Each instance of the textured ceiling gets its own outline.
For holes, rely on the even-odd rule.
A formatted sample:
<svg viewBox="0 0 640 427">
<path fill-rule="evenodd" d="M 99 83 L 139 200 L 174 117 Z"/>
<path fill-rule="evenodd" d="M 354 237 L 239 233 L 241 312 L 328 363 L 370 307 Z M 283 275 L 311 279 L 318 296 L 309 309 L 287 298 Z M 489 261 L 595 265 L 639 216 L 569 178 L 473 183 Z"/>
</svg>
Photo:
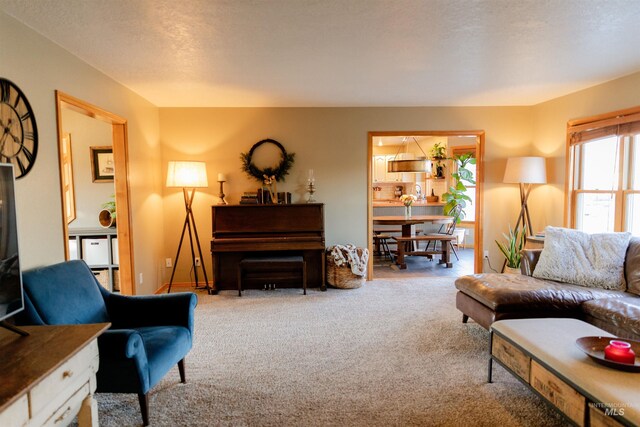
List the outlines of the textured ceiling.
<svg viewBox="0 0 640 427">
<path fill-rule="evenodd" d="M 638 71 L 640 67 L 640 0 L 188 0 L 0 0 L 0 8 L 158 106 L 452 106 L 531 105 Z"/>
</svg>

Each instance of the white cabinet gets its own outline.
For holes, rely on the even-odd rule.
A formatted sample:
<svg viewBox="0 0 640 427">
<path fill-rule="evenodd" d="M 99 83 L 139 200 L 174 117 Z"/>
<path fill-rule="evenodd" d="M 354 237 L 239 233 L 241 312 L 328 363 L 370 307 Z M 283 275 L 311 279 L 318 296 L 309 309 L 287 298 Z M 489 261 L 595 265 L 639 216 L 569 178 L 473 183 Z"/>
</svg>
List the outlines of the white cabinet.
<svg viewBox="0 0 640 427">
<path fill-rule="evenodd" d="M 0 419 L 0 426 L 66 426 L 71 424 L 77 416 L 77 425 L 81 427 L 90 426 L 98 426 L 98 408 L 94 395 L 96 388 L 96 375 L 99 364 L 99 353 L 97 337 L 110 326 L 109 322 L 98 324 L 41 326 L 28 326 L 24 327 L 30 334 L 28 338 L 16 339 L 3 337 L 0 347 L 0 354 L 11 356 L 3 358 L 3 365 L 0 369 L 0 378 L 11 378 L 3 383 L 3 389 Z"/>
<path fill-rule="evenodd" d="M 91 269 L 99 283 L 108 290 L 114 292 L 119 292 L 119 268 L 118 247 L 117 230 L 114 228 L 103 228 L 99 229 L 69 229 L 69 251 L 70 259 L 83 259 Z"/>
<path fill-rule="evenodd" d="M 374 183 L 379 182 L 411 182 L 412 180 L 410 176 L 412 174 L 407 174 L 388 172 L 388 163 L 396 158 L 396 155 L 374 155 L 372 159 L 372 179 Z M 406 179 L 406 181 L 402 180 Z"/>
<path fill-rule="evenodd" d="M 109 264 L 109 256 L 108 237 L 102 238 L 84 238 L 81 240 L 82 248 L 82 259 L 89 265 L 93 265 L 100 266 Z"/>
<path fill-rule="evenodd" d="M 412 189 L 415 188 L 416 173 L 401 173 L 400 176 L 400 181 L 404 183 L 408 183 L 410 185 L 407 187 Z M 412 192 L 414 191 L 409 191 Z"/>
<path fill-rule="evenodd" d="M 374 155 L 372 161 L 372 176 L 373 182 L 382 182 L 386 181 L 386 171 L 387 167 L 386 162 L 386 156 L 382 155 Z"/>
<path fill-rule="evenodd" d="M 112 253 L 112 263 L 116 265 L 119 265 L 119 255 L 118 242 L 118 238 L 116 237 L 112 239 L 111 251 Z"/>
<path fill-rule="evenodd" d="M 399 173 L 390 172 L 386 172 L 386 179 L 384 179 L 388 182 L 400 182 L 401 180 L 401 174 Z M 385 156 L 386 162 L 385 167 L 385 171 L 388 171 L 388 166 L 389 162 L 393 161 L 396 157 L 395 155 L 387 155 Z"/>
</svg>

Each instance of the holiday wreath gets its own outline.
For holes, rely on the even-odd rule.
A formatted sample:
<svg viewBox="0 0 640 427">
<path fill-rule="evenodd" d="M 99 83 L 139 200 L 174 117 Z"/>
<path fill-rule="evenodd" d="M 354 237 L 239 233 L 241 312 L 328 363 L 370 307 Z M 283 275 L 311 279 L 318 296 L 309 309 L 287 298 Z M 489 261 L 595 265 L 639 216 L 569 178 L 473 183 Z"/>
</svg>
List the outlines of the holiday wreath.
<svg viewBox="0 0 640 427">
<path fill-rule="evenodd" d="M 283 181 L 294 161 L 295 153 L 287 153 L 284 147 L 278 142 L 272 139 L 265 139 L 255 143 L 248 153 L 241 153 L 242 166 L 242 170 L 252 177 L 262 182 L 271 178 L 277 181 Z M 252 162 L 252 157 L 256 149 L 266 143 L 275 144 L 281 152 L 281 161 L 277 166 L 260 169 Z"/>
</svg>

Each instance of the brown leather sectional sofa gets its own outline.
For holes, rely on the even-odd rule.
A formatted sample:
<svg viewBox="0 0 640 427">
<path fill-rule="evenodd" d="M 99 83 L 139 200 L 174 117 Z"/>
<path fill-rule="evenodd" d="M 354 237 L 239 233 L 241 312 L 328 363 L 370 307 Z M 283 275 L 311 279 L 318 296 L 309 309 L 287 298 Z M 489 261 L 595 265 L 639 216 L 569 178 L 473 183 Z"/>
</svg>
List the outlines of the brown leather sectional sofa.
<svg viewBox="0 0 640 427">
<path fill-rule="evenodd" d="M 463 323 L 471 318 L 488 330 L 495 320 L 507 319 L 556 317 L 569 317 L 581 319 L 618 336 L 631 339 L 640 339 L 640 238 L 632 238 L 627 249 L 625 264 L 625 276 L 627 287 L 625 291 L 591 288 L 535 278 L 531 276 L 542 250 L 525 250 L 521 267 L 522 275 L 493 274 L 489 273 L 464 276 L 457 279 L 455 283 L 457 289 L 456 306 L 463 314 Z"/>
</svg>

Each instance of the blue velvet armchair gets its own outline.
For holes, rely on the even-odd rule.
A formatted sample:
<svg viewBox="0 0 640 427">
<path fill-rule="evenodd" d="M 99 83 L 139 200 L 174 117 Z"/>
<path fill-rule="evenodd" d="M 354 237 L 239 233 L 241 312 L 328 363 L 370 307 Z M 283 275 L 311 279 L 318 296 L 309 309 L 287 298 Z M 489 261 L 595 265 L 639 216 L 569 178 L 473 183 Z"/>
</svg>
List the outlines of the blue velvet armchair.
<svg viewBox="0 0 640 427">
<path fill-rule="evenodd" d="M 23 272 L 23 281 L 25 292 L 25 309 L 16 319 L 17 323 L 24 325 L 51 325 L 111 322 L 112 327 L 98 338 L 100 362 L 97 378 L 97 392 L 122 393 L 138 393 L 144 426 L 149 424 L 148 393 L 174 365 L 178 365 L 181 381 L 185 383 L 184 359 L 192 346 L 194 323 L 194 310 L 198 299 L 194 293 L 182 293 L 132 297 L 111 293 L 100 286 L 90 269 L 83 261 L 69 261 L 49 266 Z"/>
</svg>

